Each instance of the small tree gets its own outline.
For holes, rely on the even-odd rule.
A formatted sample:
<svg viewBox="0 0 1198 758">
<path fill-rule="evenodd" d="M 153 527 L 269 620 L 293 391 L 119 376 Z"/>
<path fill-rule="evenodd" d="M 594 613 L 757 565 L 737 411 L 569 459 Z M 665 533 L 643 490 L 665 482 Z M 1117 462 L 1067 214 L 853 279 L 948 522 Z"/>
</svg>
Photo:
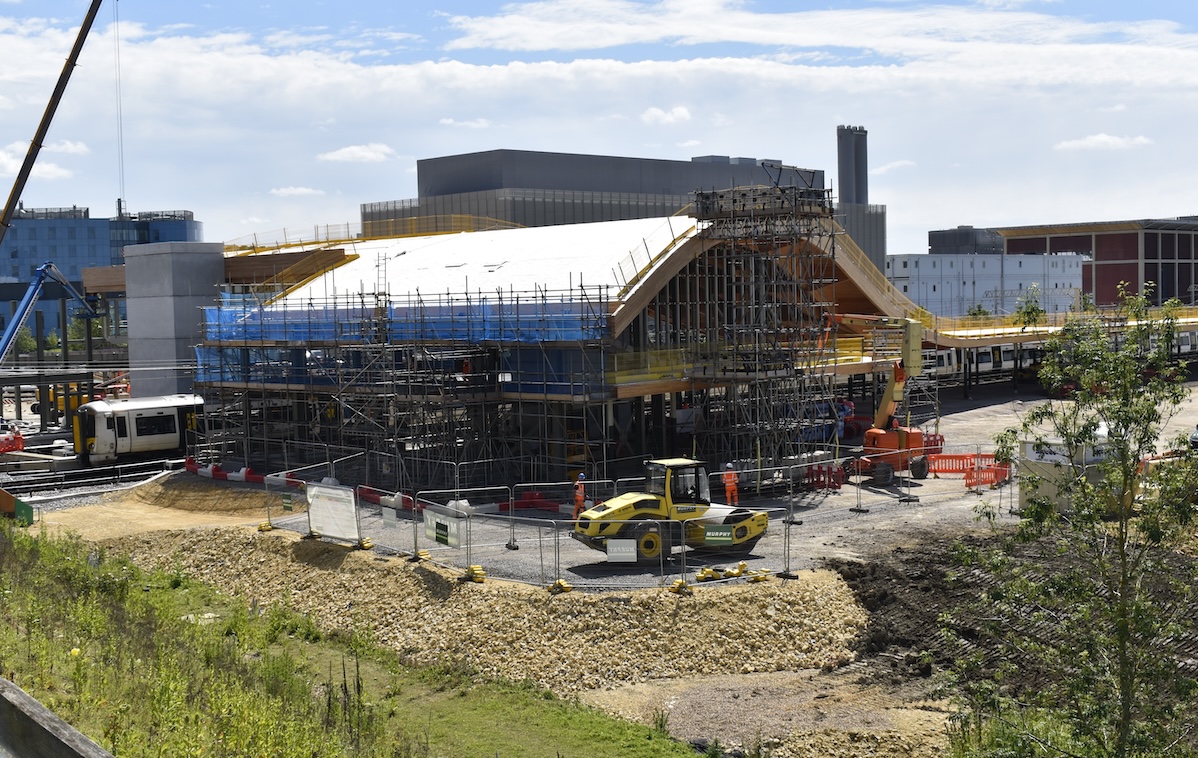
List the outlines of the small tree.
<svg viewBox="0 0 1198 758">
<path fill-rule="evenodd" d="M 1040 302 L 1040 292 L 1038 284 L 1032 283 L 1020 298 L 1013 314 L 1016 322 L 1021 328 L 1021 332 L 1026 332 L 1029 328 L 1033 328 L 1044 322 L 1047 314 Z M 1016 347 L 1016 365 L 1013 377 L 1013 386 L 1017 387 L 1019 379 L 1023 369 L 1023 345 L 1019 343 Z"/>
<path fill-rule="evenodd" d="M 19 353 L 34 353 L 37 349 L 37 342 L 28 326 L 22 326 L 17 333 L 15 345 L 15 350 Z"/>
<path fill-rule="evenodd" d="M 1072 398 L 1048 401 L 1033 408 L 1019 425 L 1000 434 L 998 458 L 1014 460 L 1017 441 L 1059 462 L 1053 476 L 1020 478 L 1029 490 L 1016 531 L 1003 550 L 988 554 L 982 562 L 997 582 L 983 600 L 987 629 L 1008 665 L 1039 671 L 1037 691 L 1017 692 L 974 680 L 963 689 L 974 716 L 996 719 L 1008 744 L 1038 749 L 1011 755 L 1132 756 L 1191 753 L 1198 721 L 1187 705 L 1195 691 L 1195 679 L 1178 666 L 1171 644 L 1194 609 L 1193 564 L 1169 551 L 1190 534 L 1195 511 L 1195 455 L 1182 436 L 1172 442 L 1174 451 L 1166 462 L 1152 462 L 1161 433 L 1189 392 L 1183 385 L 1184 367 L 1170 362 L 1178 301 L 1170 301 L 1159 314 L 1150 313 L 1147 296 L 1120 291 L 1117 320 L 1077 317 L 1047 343 L 1041 377 L 1050 391 L 1073 387 Z M 1103 451 L 1098 464 L 1085 465 L 1083 450 Z M 997 514 L 987 505 L 982 514 L 992 518 Z M 1040 557 L 1033 561 L 1019 559 L 1030 552 Z"/>
<path fill-rule="evenodd" d="M 102 324 L 100 318 L 85 318 L 72 316 L 68 319 L 67 334 L 70 340 L 80 341 L 85 340 L 89 327 L 93 338 L 102 336 Z"/>
<path fill-rule="evenodd" d="M 986 317 L 991 315 L 990 311 L 979 303 L 975 303 L 966 311 L 966 315 L 972 317 Z"/>
<path fill-rule="evenodd" d="M 1015 320 L 1021 327 L 1021 332 L 1026 332 L 1028 328 L 1037 326 L 1043 322 L 1047 314 L 1040 302 L 1040 292 L 1038 284 L 1032 283 L 1020 298 L 1014 312 Z"/>
</svg>

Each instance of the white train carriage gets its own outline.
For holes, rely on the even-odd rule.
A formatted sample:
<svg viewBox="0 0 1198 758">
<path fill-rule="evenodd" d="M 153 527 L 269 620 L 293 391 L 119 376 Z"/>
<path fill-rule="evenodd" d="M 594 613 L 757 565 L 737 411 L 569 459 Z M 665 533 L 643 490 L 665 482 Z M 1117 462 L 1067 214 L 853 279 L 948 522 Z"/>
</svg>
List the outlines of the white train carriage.
<svg viewBox="0 0 1198 758">
<path fill-rule="evenodd" d="M 74 433 L 75 451 L 82 461 L 89 464 L 111 462 L 127 457 L 159 452 L 184 451 L 188 441 L 188 435 L 196 430 L 203 414 L 203 398 L 190 393 L 164 396 L 93 401 L 79 406 Z"/>
</svg>

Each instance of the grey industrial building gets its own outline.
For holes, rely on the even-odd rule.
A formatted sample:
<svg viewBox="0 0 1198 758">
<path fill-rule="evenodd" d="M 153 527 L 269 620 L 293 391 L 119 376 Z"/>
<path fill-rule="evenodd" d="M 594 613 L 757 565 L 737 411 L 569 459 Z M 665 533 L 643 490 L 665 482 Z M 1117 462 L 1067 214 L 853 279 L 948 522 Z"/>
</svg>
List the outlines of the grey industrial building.
<svg viewBox="0 0 1198 758">
<path fill-rule="evenodd" d="M 783 167 L 779 161 L 727 156 L 705 156 L 683 161 L 500 149 L 417 161 L 418 198 L 361 205 L 363 231 L 366 237 L 479 229 L 478 219 L 488 228 L 531 227 L 663 217 L 688 214 L 696 191 L 760 185 L 772 185 L 822 190 L 825 186 L 824 171 Z"/>
<path fill-rule="evenodd" d="M 478 230 L 511 226 L 530 227 L 661 217 L 688 213 L 696 192 L 760 185 L 822 190 L 826 188 L 824 171 L 785 166 L 779 160 L 709 155 L 682 161 L 502 149 L 419 160 L 417 164 L 418 198 L 362 204 L 361 219 L 365 237 Z M 862 127 L 838 127 L 840 200 L 836 205 L 837 218 L 881 272 L 886 254 L 885 207 L 869 204 L 866 132 Z"/>
</svg>

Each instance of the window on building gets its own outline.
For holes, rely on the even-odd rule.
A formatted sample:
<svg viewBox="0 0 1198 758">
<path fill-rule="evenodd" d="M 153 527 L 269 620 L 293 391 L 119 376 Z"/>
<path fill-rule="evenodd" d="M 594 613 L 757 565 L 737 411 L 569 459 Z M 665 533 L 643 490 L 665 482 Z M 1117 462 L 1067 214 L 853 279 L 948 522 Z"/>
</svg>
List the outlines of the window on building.
<svg viewBox="0 0 1198 758">
<path fill-rule="evenodd" d="M 908 287 L 907 285 L 903 285 L 903 291 L 904 293 L 908 292 Z"/>
<path fill-rule="evenodd" d="M 932 292 L 935 293 L 936 291 L 936 286 L 934 283 L 932 286 Z"/>
<path fill-rule="evenodd" d="M 907 267 L 908 269 L 908 263 L 905 259 L 903 262 L 902 268 L 906 269 Z"/>
<path fill-rule="evenodd" d="M 57 229 L 54 227 L 48 227 L 47 230 L 47 238 L 52 240 L 57 238 Z"/>
</svg>

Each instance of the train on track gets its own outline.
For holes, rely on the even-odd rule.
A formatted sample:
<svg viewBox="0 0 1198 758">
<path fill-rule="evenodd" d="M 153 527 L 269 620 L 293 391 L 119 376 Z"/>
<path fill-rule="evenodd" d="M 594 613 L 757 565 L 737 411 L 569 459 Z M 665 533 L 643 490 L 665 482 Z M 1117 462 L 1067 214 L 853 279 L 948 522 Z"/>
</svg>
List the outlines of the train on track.
<svg viewBox="0 0 1198 758">
<path fill-rule="evenodd" d="M 140 457 L 148 454 L 186 450 L 189 439 L 203 424 L 203 398 L 192 393 L 141 398 L 97 400 L 83 404 L 78 408 L 74 428 L 74 451 L 84 463 L 90 465 L 113 462 L 119 459 Z"/>
</svg>

